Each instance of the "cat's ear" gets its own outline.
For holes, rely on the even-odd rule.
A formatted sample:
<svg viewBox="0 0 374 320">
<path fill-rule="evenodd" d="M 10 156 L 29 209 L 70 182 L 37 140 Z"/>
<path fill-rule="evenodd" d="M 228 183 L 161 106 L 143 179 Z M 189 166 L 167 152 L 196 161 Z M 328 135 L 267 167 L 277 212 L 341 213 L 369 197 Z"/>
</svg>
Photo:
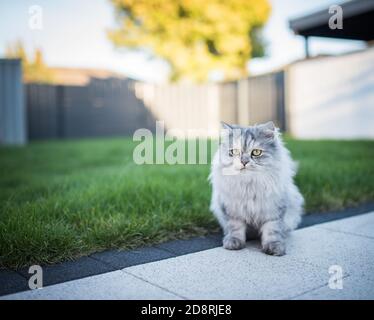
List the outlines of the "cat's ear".
<svg viewBox="0 0 374 320">
<path fill-rule="evenodd" d="M 277 131 L 275 126 L 273 122 L 274 121 L 270 121 L 260 125 L 261 131 L 262 129 L 263 134 L 266 138 L 273 139 L 275 136 Z"/>
<path fill-rule="evenodd" d="M 234 128 L 232 126 L 222 121 L 221 120 L 221 124 L 223 129 L 231 130 Z"/>
<path fill-rule="evenodd" d="M 221 122 L 222 130 L 220 132 L 220 138 L 221 142 L 220 143 L 223 141 L 227 141 L 232 133 L 233 131 L 233 127 L 230 125 L 222 121 Z"/>
<path fill-rule="evenodd" d="M 267 130 L 272 131 L 274 132 L 276 128 L 274 123 L 272 122 L 274 121 L 270 121 L 268 122 L 267 122 L 261 125 L 261 128 L 262 126 L 263 130 Z"/>
</svg>

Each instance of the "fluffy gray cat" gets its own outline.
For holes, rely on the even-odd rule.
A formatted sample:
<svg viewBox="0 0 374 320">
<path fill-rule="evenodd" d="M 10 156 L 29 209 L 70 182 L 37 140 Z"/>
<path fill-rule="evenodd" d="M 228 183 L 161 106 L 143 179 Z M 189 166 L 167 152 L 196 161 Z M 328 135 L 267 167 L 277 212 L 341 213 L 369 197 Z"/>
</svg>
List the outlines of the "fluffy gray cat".
<svg viewBox="0 0 374 320">
<path fill-rule="evenodd" d="M 225 249 L 236 250 L 245 247 L 246 239 L 249 230 L 253 231 L 260 237 L 263 250 L 267 254 L 280 256 L 285 254 L 286 250 L 285 242 L 289 232 L 296 228 L 302 217 L 304 200 L 293 180 L 296 170 L 296 166 L 281 139 L 279 131 L 272 122 L 248 127 L 244 127 L 222 123 L 224 128 L 219 147 L 213 159 L 210 177 L 212 188 L 212 196 L 210 208 L 218 220 L 224 232 L 223 245 Z"/>
</svg>

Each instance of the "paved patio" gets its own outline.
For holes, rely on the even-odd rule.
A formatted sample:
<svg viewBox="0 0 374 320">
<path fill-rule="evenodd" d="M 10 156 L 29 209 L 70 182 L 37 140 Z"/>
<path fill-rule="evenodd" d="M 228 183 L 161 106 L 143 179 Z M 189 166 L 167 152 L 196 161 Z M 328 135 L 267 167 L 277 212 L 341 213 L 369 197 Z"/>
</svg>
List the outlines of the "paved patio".
<svg viewBox="0 0 374 320">
<path fill-rule="evenodd" d="M 247 248 L 239 251 L 228 251 L 220 247 L 153 262 L 142 264 L 103 274 L 49 286 L 42 289 L 26 291 L 2 297 L 0 299 L 374 299 L 374 212 L 353 217 L 321 224 L 295 231 L 289 241 L 287 256 L 274 257 L 263 254 L 260 250 L 259 243 L 255 241 L 248 242 Z M 337 278 L 337 282 L 332 281 Z"/>
</svg>

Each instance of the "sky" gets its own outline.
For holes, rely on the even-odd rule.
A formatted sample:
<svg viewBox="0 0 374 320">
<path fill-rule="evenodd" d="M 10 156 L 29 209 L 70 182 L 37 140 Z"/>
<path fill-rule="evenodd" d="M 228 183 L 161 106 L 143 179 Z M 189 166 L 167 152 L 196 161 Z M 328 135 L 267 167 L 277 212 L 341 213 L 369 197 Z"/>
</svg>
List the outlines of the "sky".
<svg viewBox="0 0 374 320">
<path fill-rule="evenodd" d="M 108 39 L 105 31 L 115 26 L 114 12 L 109 0 L 0 0 L 0 57 L 4 55 L 6 46 L 16 40 L 22 40 L 27 50 L 31 51 L 37 47 L 42 48 L 46 62 L 49 66 L 94 68 L 111 70 L 133 78 L 151 82 L 162 82 L 167 80 L 168 67 L 161 59 L 152 59 L 140 52 L 132 52 L 116 49 Z M 253 59 L 248 64 L 248 68 L 251 74 L 259 74 L 271 71 L 296 60 L 304 57 L 304 42 L 302 37 L 295 36 L 288 26 L 289 19 L 322 9 L 332 4 L 340 4 L 342 0 L 270 0 L 272 8 L 272 13 L 262 33 L 267 44 L 266 57 Z M 311 54 L 338 54 L 363 48 L 364 44 L 360 41 L 338 40 L 318 38 L 312 38 L 310 42 Z M 39 5 L 42 9 L 42 30 L 32 29 L 29 26 L 30 15 L 29 10 L 32 5 Z"/>
</svg>

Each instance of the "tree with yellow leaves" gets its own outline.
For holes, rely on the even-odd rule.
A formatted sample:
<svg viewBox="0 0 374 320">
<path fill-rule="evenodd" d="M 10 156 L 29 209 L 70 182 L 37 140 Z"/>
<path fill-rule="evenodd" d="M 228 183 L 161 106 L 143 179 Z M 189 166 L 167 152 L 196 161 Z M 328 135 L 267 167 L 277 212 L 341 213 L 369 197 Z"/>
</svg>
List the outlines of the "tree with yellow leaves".
<svg viewBox="0 0 374 320">
<path fill-rule="evenodd" d="M 250 58 L 264 56 L 264 46 L 261 40 L 260 32 L 270 13 L 270 7 L 267 0 L 111 0 L 117 14 L 118 28 L 109 32 L 109 38 L 118 47 L 125 47 L 131 49 L 144 50 L 167 61 L 171 69 L 170 79 L 176 81 L 182 79 L 188 79 L 199 82 L 206 81 L 212 71 L 221 71 L 227 81 L 247 76 L 246 64 Z"/>
<path fill-rule="evenodd" d="M 11 58 L 16 58 L 21 59 L 22 63 L 23 77 L 25 82 L 46 83 L 53 83 L 53 73 L 44 62 L 42 51 L 39 49 L 35 49 L 33 58 L 28 57 L 21 41 L 18 41 L 13 44 L 8 46 L 5 53 L 6 57 Z"/>
</svg>

